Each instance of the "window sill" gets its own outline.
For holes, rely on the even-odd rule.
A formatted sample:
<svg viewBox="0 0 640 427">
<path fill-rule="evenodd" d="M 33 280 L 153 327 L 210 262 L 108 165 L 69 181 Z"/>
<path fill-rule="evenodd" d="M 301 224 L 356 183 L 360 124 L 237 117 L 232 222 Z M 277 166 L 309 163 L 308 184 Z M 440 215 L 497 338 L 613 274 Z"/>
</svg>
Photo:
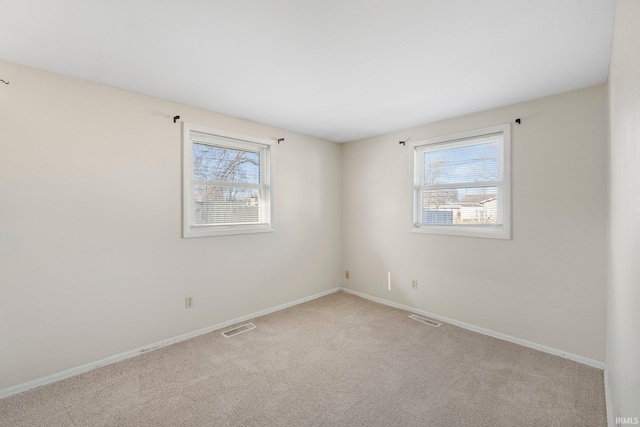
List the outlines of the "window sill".
<svg viewBox="0 0 640 427">
<path fill-rule="evenodd" d="M 454 226 L 439 226 L 428 226 L 414 227 L 410 229 L 410 233 L 427 234 L 433 234 L 457 236 L 468 237 L 475 237 L 496 239 L 511 240 L 511 235 L 510 230 L 504 226 Z"/>
<path fill-rule="evenodd" d="M 274 229 L 270 226 L 231 226 L 227 227 L 193 227 L 190 229 L 185 231 L 183 237 L 188 238 L 209 237 L 214 236 L 237 235 L 246 234 L 265 233 L 274 232 Z"/>
</svg>

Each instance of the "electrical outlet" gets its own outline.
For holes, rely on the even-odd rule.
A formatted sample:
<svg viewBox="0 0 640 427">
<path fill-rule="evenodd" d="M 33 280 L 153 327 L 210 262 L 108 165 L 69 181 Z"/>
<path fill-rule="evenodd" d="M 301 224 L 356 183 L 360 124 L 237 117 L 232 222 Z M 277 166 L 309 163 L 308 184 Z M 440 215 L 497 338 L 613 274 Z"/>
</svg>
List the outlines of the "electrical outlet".
<svg viewBox="0 0 640 427">
<path fill-rule="evenodd" d="M 414 279 L 413 281 L 412 279 L 412 283 L 411 285 L 413 289 L 417 289 L 418 287 L 418 281 Z"/>
<path fill-rule="evenodd" d="M 348 279 L 350 278 L 350 273 L 347 269 L 347 271 L 345 271 L 345 278 Z"/>
<path fill-rule="evenodd" d="M 193 308 L 193 297 L 185 297 L 185 308 L 188 309 Z"/>
</svg>

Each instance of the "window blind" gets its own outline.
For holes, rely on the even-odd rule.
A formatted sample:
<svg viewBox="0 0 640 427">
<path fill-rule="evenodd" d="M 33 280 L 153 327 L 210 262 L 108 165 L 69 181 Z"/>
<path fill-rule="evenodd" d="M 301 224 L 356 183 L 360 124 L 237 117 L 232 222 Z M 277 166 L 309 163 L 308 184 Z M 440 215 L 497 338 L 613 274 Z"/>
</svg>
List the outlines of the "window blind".
<svg viewBox="0 0 640 427">
<path fill-rule="evenodd" d="M 501 157 L 503 152 L 503 133 L 494 134 L 417 147 L 419 174 L 416 189 L 417 206 L 420 210 L 417 215 L 418 225 L 453 225 L 457 226 L 487 224 L 502 224 L 503 182 L 503 162 Z"/>
<path fill-rule="evenodd" d="M 266 210 L 269 192 L 266 181 L 265 153 L 268 147 L 257 144 L 247 144 L 242 141 L 194 132 L 192 136 L 192 167 L 190 209 L 193 226 L 238 225 L 246 225 L 267 223 Z"/>
</svg>

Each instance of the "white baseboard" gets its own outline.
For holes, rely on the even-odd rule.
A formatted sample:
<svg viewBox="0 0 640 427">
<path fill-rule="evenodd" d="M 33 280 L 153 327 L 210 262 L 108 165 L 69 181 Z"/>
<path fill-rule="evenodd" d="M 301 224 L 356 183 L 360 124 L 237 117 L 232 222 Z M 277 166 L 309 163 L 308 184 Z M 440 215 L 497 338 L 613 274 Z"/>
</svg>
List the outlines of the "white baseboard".
<svg viewBox="0 0 640 427">
<path fill-rule="evenodd" d="M 609 378 L 609 371 L 607 366 L 604 370 L 604 380 L 605 398 L 607 419 L 607 423 L 608 427 L 616 427 L 615 419 L 616 415 L 613 413 L 613 409 L 610 391 Z"/>
<path fill-rule="evenodd" d="M 439 315 L 373 296 L 346 288 L 341 288 L 342 291 L 376 302 L 428 317 L 469 330 L 506 341 L 565 358 L 573 361 L 603 370 L 607 367 L 605 363 L 543 345 L 477 326 Z"/>
<path fill-rule="evenodd" d="M 303 303 L 340 291 L 342 288 L 336 288 L 319 293 L 290 302 L 256 312 L 187 333 L 115 355 L 93 362 L 19 384 L 0 390 L 0 399 L 15 394 L 40 386 L 74 376 L 85 372 L 139 355 L 143 353 L 163 347 L 220 329 L 258 317 Z"/>
</svg>

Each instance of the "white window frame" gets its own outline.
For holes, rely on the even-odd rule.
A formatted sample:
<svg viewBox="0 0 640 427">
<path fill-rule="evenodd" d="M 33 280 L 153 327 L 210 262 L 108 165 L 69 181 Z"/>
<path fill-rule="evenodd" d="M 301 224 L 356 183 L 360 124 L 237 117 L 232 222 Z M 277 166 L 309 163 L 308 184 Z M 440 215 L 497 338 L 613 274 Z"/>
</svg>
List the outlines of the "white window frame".
<svg viewBox="0 0 640 427">
<path fill-rule="evenodd" d="M 412 203 L 411 226 L 410 233 L 420 233 L 501 239 L 511 239 L 511 173 L 510 169 L 511 147 L 510 124 L 500 125 L 411 142 L 412 149 L 412 165 L 413 177 L 411 185 Z M 454 225 L 421 224 L 422 212 L 422 191 L 420 179 L 424 165 L 419 155 L 421 149 L 426 146 L 432 146 L 440 148 L 466 145 L 465 142 L 472 138 L 480 138 L 502 132 L 503 138 L 503 145 L 499 160 L 502 171 L 502 180 L 494 182 L 485 182 L 498 187 L 499 196 L 502 200 L 502 210 L 497 216 L 502 220 L 502 224 L 476 224 Z M 458 187 L 478 185 L 477 183 L 464 183 L 453 185 Z"/>
<path fill-rule="evenodd" d="M 274 140 L 241 134 L 234 132 L 197 125 L 183 122 L 183 234 L 184 238 L 215 236 L 254 233 L 273 232 L 273 178 L 272 174 L 274 159 L 273 146 Z M 190 198 L 194 196 L 192 190 L 193 178 L 193 142 L 207 144 L 206 136 L 227 138 L 229 148 L 244 149 L 261 149 L 266 154 L 261 158 L 260 175 L 260 184 L 255 186 L 262 188 L 261 210 L 260 214 L 262 221 L 258 223 L 209 224 L 205 225 L 194 224 L 192 216 Z M 206 134 L 204 139 L 199 134 Z"/>
</svg>

